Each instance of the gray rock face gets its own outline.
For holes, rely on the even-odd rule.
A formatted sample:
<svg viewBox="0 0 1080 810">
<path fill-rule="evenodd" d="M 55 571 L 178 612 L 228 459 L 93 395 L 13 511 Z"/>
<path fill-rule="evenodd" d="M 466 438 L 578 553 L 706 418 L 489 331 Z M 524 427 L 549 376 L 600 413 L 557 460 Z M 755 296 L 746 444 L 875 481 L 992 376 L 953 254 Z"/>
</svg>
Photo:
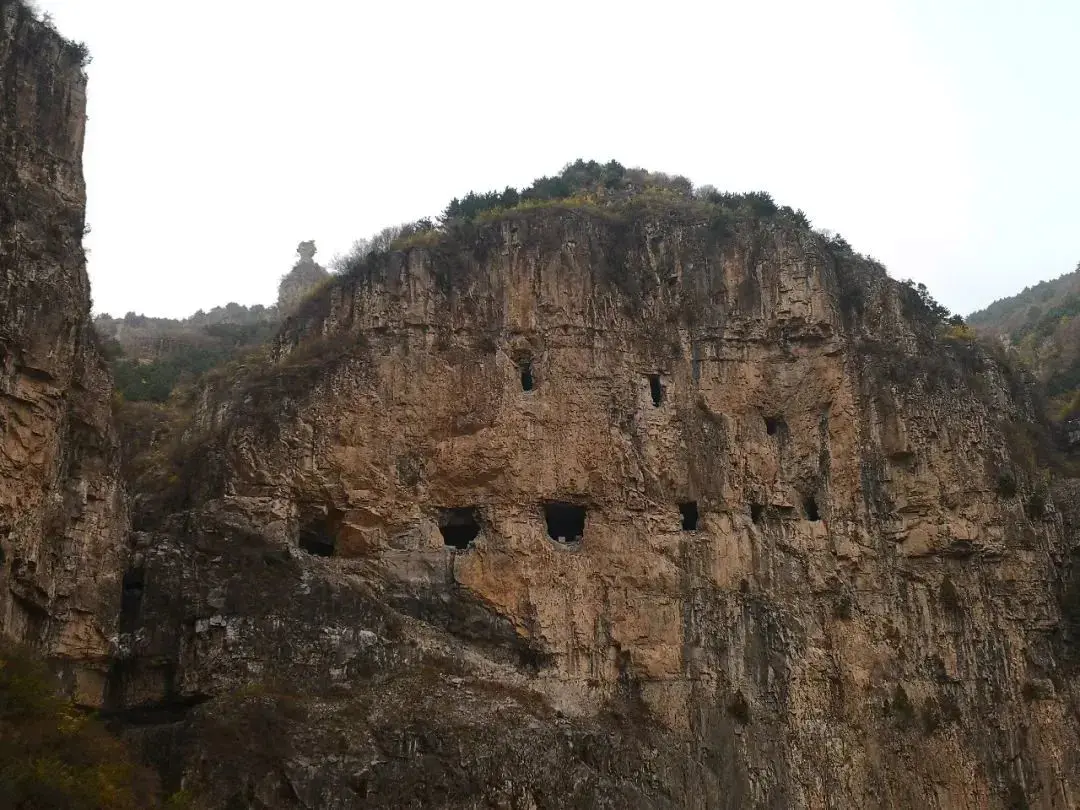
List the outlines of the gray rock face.
<svg viewBox="0 0 1080 810">
<path fill-rule="evenodd" d="M 315 244 L 312 240 L 299 243 L 297 250 L 299 259 L 290 272 L 283 277 L 279 285 L 277 309 L 282 317 L 289 315 L 299 306 L 304 299 L 329 278 L 329 273 L 314 261 L 316 251 Z"/>
<path fill-rule="evenodd" d="M 91 338 L 89 288 L 81 245 L 85 200 L 81 163 L 86 85 L 78 49 L 35 20 L 21 2 L 0 1 L 0 332 L 0 633 L 40 647 L 64 675 L 68 690 L 84 705 L 101 704 L 120 599 L 120 578 L 125 565 L 127 521 L 110 410 L 112 382 Z"/>
</svg>

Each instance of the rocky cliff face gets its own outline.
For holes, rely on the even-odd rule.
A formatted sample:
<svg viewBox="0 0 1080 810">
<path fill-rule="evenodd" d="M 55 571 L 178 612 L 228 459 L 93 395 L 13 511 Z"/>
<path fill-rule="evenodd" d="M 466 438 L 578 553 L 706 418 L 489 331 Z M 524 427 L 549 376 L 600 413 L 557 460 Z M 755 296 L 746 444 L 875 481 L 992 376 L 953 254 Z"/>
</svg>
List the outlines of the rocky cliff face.
<svg viewBox="0 0 1080 810">
<path fill-rule="evenodd" d="M 374 256 L 289 319 L 270 367 L 254 371 L 233 391 L 204 396 L 168 508 L 142 516 L 111 701 L 172 781 L 209 797 L 209 807 L 1075 807 L 1080 802 L 1077 683 L 1062 598 L 1071 537 L 1038 473 L 1034 410 L 1023 381 L 998 359 L 969 342 L 944 340 L 915 295 L 870 263 L 782 216 L 668 203 L 609 211 L 553 206 L 455 230 L 428 247 Z"/>
<path fill-rule="evenodd" d="M 946 339 L 920 298 L 862 259 L 759 200 L 691 202 L 674 190 L 601 204 L 543 205 L 409 237 L 424 247 L 373 255 L 300 307 L 278 335 L 268 364 L 254 357 L 239 378 L 220 373 L 144 443 L 154 453 L 141 461 L 130 559 L 106 371 L 92 343 L 82 250 L 82 55 L 11 0 L 0 2 L 0 632 L 41 648 L 82 704 L 100 705 L 160 770 L 167 792 L 182 788 L 203 808 L 496 807 L 504 808 L 1075 807 L 1080 803 L 1080 562 L 1075 481 L 1044 477 L 1038 413 L 1025 382 L 999 358 L 965 339 Z"/>
<path fill-rule="evenodd" d="M 119 606 L 127 524 L 110 419 L 111 380 L 92 342 L 89 289 L 81 246 L 85 197 L 81 166 L 86 82 L 81 66 L 82 52 L 35 19 L 21 3 L 0 1 L 0 343 L 0 633 L 37 646 L 57 665 L 77 701 L 94 706 L 101 702 Z"/>
<path fill-rule="evenodd" d="M 283 316 L 291 314 L 312 291 L 329 278 L 329 273 L 315 261 L 316 248 L 314 241 L 305 241 L 298 245 L 297 252 L 299 259 L 290 272 L 283 276 L 279 284 L 277 304 L 277 310 Z"/>
</svg>

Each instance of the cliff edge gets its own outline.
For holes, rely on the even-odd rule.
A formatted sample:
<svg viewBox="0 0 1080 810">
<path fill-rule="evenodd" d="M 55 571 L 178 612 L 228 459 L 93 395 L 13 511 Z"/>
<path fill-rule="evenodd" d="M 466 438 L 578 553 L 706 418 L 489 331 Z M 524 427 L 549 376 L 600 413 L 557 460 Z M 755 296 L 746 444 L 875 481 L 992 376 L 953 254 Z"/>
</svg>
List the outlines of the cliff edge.
<svg viewBox="0 0 1080 810">
<path fill-rule="evenodd" d="M 170 497 L 141 516 L 135 572 L 141 595 L 126 605 L 114 702 L 180 785 L 263 807 L 435 806 L 576 807 L 1072 807 L 1077 803 L 1077 683 L 1060 599 L 1073 536 L 1061 519 L 1042 472 L 1040 416 L 1021 374 L 962 330 L 950 332 L 920 294 L 791 214 L 752 197 L 701 201 L 648 193 L 611 204 L 561 202 L 514 209 L 423 234 L 356 262 L 287 320 L 265 365 L 255 365 L 199 400 Z"/>
<path fill-rule="evenodd" d="M 90 315 L 90 296 L 82 246 L 85 194 L 81 163 L 85 117 L 86 78 L 82 69 L 83 49 L 66 41 L 19 2 L 3 0 L 0 9 L 0 381 L 0 634 L 37 646 L 63 674 L 67 689 L 80 704 L 101 705 L 119 608 L 128 526 L 111 415 L 112 380 L 95 347 Z"/>
</svg>

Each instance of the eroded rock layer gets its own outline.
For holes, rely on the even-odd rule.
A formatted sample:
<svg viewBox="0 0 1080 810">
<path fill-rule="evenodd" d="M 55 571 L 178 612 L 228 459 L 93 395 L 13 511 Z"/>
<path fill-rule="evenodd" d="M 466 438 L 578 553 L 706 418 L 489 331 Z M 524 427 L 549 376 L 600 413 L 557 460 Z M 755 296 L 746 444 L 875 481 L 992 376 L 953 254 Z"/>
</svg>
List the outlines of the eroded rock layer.
<svg viewBox="0 0 1080 810">
<path fill-rule="evenodd" d="M 1003 361 L 962 338 L 947 340 L 916 295 L 871 264 L 783 215 L 669 202 L 601 210 L 550 207 L 456 229 L 432 246 L 375 256 L 302 307 L 278 338 L 275 361 L 228 391 L 208 391 L 188 436 L 190 452 L 169 498 L 145 500 L 132 598 L 126 601 L 113 699 L 177 784 L 253 807 L 1075 807 L 1080 800 L 1077 685 L 1061 598 L 1071 538 L 1038 471 L 1028 388 Z"/>
<path fill-rule="evenodd" d="M 704 203 L 672 191 L 632 189 L 619 199 L 540 206 L 414 235 L 418 248 L 374 255 L 303 303 L 282 329 L 267 363 L 256 357 L 217 372 L 192 402 L 191 422 L 176 423 L 176 402 L 154 414 L 149 435 L 132 436 L 135 530 L 129 533 L 110 411 L 111 382 L 93 344 L 82 250 L 84 56 L 17 2 L 0 1 L 0 633 L 40 648 L 79 703 L 103 708 L 162 774 L 165 791 L 200 808 L 500 807 L 505 808 L 1072 808 L 1080 805 L 1080 556 L 1077 481 L 1044 472 L 1038 406 L 1009 364 L 956 332 L 950 337 L 914 291 L 761 198 Z"/>
<path fill-rule="evenodd" d="M 119 606 L 127 525 L 110 410 L 112 381 L 92 342 L 89 289 L 82 248 L 85 200 L 81 161 L 85 115 L 85 78 L 81 66 L 81 51 L 34 18 L 22 2 L 0 1 L 0 414 L 0 633 L 41 648 L 65 676 L 67 687 L 81 704 L 101 704 Z"/>
</svg>

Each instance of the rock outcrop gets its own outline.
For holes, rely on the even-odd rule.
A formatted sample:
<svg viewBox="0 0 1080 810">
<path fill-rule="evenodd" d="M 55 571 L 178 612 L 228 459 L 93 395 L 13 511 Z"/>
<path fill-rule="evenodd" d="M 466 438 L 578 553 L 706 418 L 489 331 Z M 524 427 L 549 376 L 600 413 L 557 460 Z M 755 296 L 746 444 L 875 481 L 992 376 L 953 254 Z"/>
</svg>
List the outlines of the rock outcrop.
<svg viewBox="0 0 1080 810">
<path fill-rule="evenodd" d="M 0 1 L 0 633 L 40 648 L 80 704 L 99 706 L 160 771 L 165 791 L 202 808 L 498 807 L 503 808 L 1072 808 L 1080 804 L 1080 532 L 1075 480 L 1045 475 L 1045 432 L 1028 384 L 1000 355 L 942 327 L 919 295 L 761 196 L 691 198 L 685 181 L 557 203 L 533 196 L 526 207 L 403 234 L 406 250 L 375 252 L 297 306 L 268 353 L 237 359 L 180 404 L 155 410 L 154 434 L 129 443 L 142 454 L 128 523 L 110 411 L 111 380 L 93 344 L 82 250 L 83 55 L 14 1 Z"/>
<path fill-rule="evenodd" d="M 313 241 L 300 242 L 297 248 L 298 260 L 290 272 L 283 276 L 279 284 L 277 306 L 277 311 L 283 316 L 291 314 L 312 291 L 329 278 L 329 273 L 315 261 L 316 247 Z"/>
<path fill-rule="evenodd" d="M 127 536 L 127 521 L 110 410 L 113 383 L 94 345 L 90 316 L 90 297 L 82 247 L 85 195 L 81 164 L 86 82 L 82 67 L 83 51 L 37 20 L 21 2 L 0 1 L 0 342 L 0 633 L 39 647 L 64 676 L 68 690 L 81 704 L 101 704 L 119 606 Z"/>
<path fill-rule="evenodd" d="M 964 339 L 948 340 L 913 291 L 887 278 L 883 270 L 782 214 L 669 200 L 609 209 L 545 206 L 458 228 L 425 247 L 373 256 L 299 309 L 276 341 L 276 361 L 229 390 L 205 393 L 168 513 L 142 517 L 135 570 L 141 596 L 126 603 L 113 702 L 174 782 L 213 798 L 208 806 L 299 807 L 1074 807 L 1080 801 L 1077 680 L 1060 605 L 1071 536 L 1039 476 L 1039 419 L 1025 383 L 1001 358 Z"/>
</svg>

